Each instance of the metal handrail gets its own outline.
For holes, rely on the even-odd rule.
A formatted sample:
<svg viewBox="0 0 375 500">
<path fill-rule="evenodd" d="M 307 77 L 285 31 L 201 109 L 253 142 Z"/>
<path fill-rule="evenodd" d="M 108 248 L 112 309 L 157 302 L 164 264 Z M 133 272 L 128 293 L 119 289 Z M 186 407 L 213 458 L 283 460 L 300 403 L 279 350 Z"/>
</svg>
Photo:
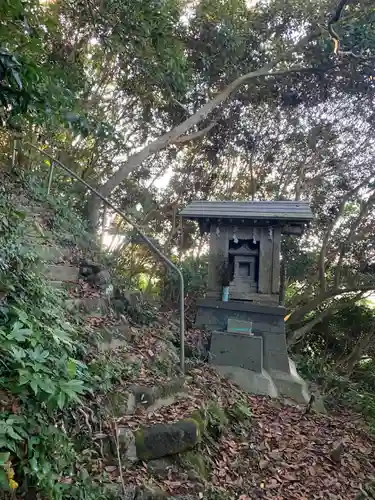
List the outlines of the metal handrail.
<svg viewBox="0 0 375 500">
<path fill-rule="evenodd" d="M 50 154 L 31 143 L 25 141 L 24 143 L 50 159 L 52 163 L 48 181 L 48 191 L 50 190 L 52 179 L 53 165 L 57 165 L 97 196 L 109 207 L 134 228 L 141 238 L 160 258 L 168 267 L 177 273 L 179 279 L 180 295 L 179 312 L 180 310 L 180 367 L 183 373 L 185 373 L 185 338 L 184 285 L 184 279 L 181 270 L 158 249 L 156 245 L 143 233 L 139 226 L 98 191 L 75 173 Z"/>
</svg>

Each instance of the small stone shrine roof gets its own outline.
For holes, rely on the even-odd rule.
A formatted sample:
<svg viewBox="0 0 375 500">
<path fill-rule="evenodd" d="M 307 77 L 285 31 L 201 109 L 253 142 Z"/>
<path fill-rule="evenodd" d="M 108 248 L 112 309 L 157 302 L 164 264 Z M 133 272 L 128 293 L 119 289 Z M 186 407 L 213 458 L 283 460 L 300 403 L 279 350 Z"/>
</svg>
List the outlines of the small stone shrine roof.
<svg viewBox="0 0 375 500">
<path fill-rule="evenodd" d="M 243 202 L 235 201 L 193 201 L 179 213 L 182 217 L 194 220 L 205 219 L 232 219 L 255 220 L 278 220 L 303 223 L 308 223 L 314 218 L 308 202 L 302 201 L 247 201 Z"/>
</svg>

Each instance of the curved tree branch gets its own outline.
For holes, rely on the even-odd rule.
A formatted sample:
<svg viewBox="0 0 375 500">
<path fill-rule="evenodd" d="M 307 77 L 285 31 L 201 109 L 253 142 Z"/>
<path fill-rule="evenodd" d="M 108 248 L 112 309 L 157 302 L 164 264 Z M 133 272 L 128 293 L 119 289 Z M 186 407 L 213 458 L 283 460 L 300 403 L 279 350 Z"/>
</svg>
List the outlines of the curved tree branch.
<svg viewBox="0 0 375 500">
<path fill-rule="evenodd" d="M 348 0 L 340 0 L 336 8 L 332 14 L 328 22 L 328 31 L 332 39 L 333 39 L 335 48 L 334 51 L 337 54 L 339 50 L 340 40 L 340 39 L 333 27 L 333 24 L 337 23 L 340 19 L 343 10 L 345 6 L 348 2 Z"/>
<path fill-rule="evenodd" d="M 206 127 L 202 129 L 187 135 L 181 136 L 170 143 L 173 144 L 183 144 L 197 139 L 207 134 L 210 130 L 216 126 L 217 122 L 218 121 L 214 121 Z"/>
<path fill-rule="evenodd" d="M 303 336 L 310 332 L 312 328 L 321 322 L 327 317 L 331 315 L 344 308 L 348 307 L 348 301 L 343 301 L 339 303 L 336 303 L 331 306 L 317 314 L 313 319 L 301 327 L 294 331 L 288 336 L 287 341 L 288 347 L 292 346 L 299 342 Z M 361 292 L 356 295 L 351 302 L 353 303 L 361 299 L 365 292 Z"/>
<path fill-rule="evenodd" d="M 315 310 L 319 305 L 324 303 L 327 300 L 338 296 L 343 295 L 350 293 L 360 293 L 361 295 L 369 291 L 375 291 L 375 284 L 373 285 L 362 285 L 355 286 L 345 289 L 338 289 L 336 288 L 319 294 L 304 305 L 292 312 L 288 320 L 288 324 L 295 324 L 302 320 L 306 314 Z"/>
</svg>

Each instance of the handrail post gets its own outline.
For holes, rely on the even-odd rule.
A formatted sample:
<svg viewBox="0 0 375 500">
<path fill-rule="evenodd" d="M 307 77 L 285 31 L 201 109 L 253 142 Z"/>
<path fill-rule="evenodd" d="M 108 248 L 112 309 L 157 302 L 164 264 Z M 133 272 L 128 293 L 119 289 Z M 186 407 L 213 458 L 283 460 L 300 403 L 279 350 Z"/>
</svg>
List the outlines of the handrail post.
<svg viewBox="0 0 375 500">
<path fill-rule="evenodd" d="M 182 273 L 180 269 L 178 269 L 178 272 L 180 284 L 180 366 L 182 373 L 185 373 L 185 306 L 184 299 L 185 301 L 184 294 L 184 279 Z"/>
<path fill-rule="evenodd" d="M 12 161 L 11 168 L 13 172 L 15 168 L 16 157 L 17 151 L 17 139 L 15 138 L 13 139 L 12 148 Z"/>
<path fill-rule="evenodd" d="M 185 373 L 185 347 L 184 343 L 185 339 L 185 314 L 184 291 L 184 279 L 181 270 L 166 256 L 159 249 L 142 231 L 140 227 L 128 217 L 125 213 L 120 210 L 97 190 L 80 177 L 74 172 L 48 153 L 40 149 L 31 143 L 24 142 L 36 150 L 41 154 L 44 155 L 75 179 L 97 196 L 109 207 L 120 216 L 137 231 L 139 235 L 145 242 L 160 258 L 166 265 L 177 273 L 179 279 L 180 291 L 180 302 L 179 306 L 180 316 L 180 367 L 183 374 Z"/>
<path fill-rule="evenodd" d="M 50 193 L 52 183 L 54 167 L 54 162 L 55 161 L 51 160 L 50 165 L 49 175 L 48 179 L 47 194 L 48 196 Z"/>
</svg>

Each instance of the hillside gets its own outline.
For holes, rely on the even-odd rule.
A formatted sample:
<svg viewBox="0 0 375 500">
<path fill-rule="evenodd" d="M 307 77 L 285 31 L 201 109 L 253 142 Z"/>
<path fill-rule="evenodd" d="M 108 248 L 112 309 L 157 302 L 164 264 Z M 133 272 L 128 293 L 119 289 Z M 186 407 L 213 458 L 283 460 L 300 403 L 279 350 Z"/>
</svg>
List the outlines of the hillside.
<svg viewBox="0 0 375 500">
<path fill-rule="evenodd" d="M 363 420 L 348 411 L 324 416 L 284 401 L 248 395 L 218 375 L 213 368 L 202 360 L 198 346 L 205 333 L 191 328 L 187 333 L 188 357 L 185 376 L 179 371 L 178 328 L 172 313 L 156 312 L 136 294 L 123 290 L 122 308 L 119 300 L 108 297 L 109 284 L 117 290 L 116 274 L 110 264 L 110 256 L 100 253 L 80 219 L 66 203 L 46 196 L 27 178 L 17 180 L 5 175 L 0 195 L 1 251 L 1 455 L 1 486 L 13 491 L 11 498 L 92 499 L 126 498 L 235 499 L 281 498 L 290 499 L 338 499 L 373 498 L 371 479 L 375 472 L 374 460 L 375 440 L 366 432 Z M 96 275 L 82 276 L 82 259 L 88 267 L 97 266 Z M 185 431 L 184 438 L 173 430 L 176 422 Z M 133 436 L 138 447 L 134 454 Z M 192 428 L 195 433 L 187 439 Z"/>
<path fill-rule="evenodd" d="M 375 0 L 3 0 L 0 15 L 0 500 L 132 500 L 165 498 L 185 500 L 329 499 L 360 500 L 375 497 L 375 243 L 374 107 L 375 103 Z M 176 276 L 151 251 L 134 228 L 134 222 L 185 278 L 183 294 Z M 186 332 L 184 350 L 180 342 L 178 304 L 184 299 Z M 243 392 L 247 389 L 274 396 L 274 400 Z"/>
</svg>

